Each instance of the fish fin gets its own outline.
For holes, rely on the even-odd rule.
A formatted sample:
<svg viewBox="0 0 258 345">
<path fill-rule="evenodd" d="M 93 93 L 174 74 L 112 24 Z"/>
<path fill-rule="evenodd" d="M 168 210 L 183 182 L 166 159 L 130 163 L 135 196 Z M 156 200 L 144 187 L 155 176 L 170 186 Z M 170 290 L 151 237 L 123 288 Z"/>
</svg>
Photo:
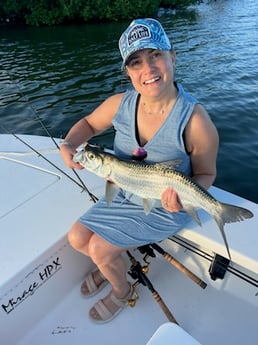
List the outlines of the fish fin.
<svg viewBox="0 0 258 345">
<path fill-rule="evenodd" d="M 113 199 L 115 198 L 119 191 L 119 187 L 114 183 L 110 181 L 107 180 L 106 183 L 105 192 L 106 202 L 108 206 L 110 206 L 112 202 Z"/>
<path fill-rule="evenodd" d="M 219 213 L 214 215 L 214 218 L 220 230 L 227 250 L 229 258 L 231 259 L 231 257 L 228 244 L 225 233 L 224 228 L 225 223 L 230 223 L 245 220 L 243 219 L 248 219 L 253 217 L 253 213 L 250 210 L 237 206 L 224 203 L 220 203 L 220 211 Z"/>
<path fill-rule="evenodd" d="M 145 214 L 148 215 L 153 207 L 155 200 L 151 199 L 149 199 L 143 198 L 143 206 Z"/>
<path fill-rule="evenodd" d="M 183 204 L 183 209 L 187 212 L 189 216 L 191 216 L 199 226 L 202 226 L 202 224 L 200 220 L 199 216 L 195 208 L 190 205 Z"/>
</svg>

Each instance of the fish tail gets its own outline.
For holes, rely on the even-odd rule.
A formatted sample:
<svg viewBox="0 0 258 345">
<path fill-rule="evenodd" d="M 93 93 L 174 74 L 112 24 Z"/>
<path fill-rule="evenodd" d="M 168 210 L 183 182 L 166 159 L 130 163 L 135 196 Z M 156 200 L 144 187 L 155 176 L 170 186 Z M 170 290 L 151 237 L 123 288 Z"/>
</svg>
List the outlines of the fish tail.
<svg viewBox="0 0 258 345">
<path fill-rule="evenodd" d="M 228 204 L 224 203 L 219 203 L 220 205 L 219 209 L 220 211 L 215 214 L 214 218 L 219 228 L 225 244 L 229 258 L 231 259 L 231 257 L 227 240 L 226 235 L 224 229 L 224 224 L 229 223 L 241 221 L 245 219 L 251 218 L 253 217 L 253 213 L 247 209 L 241 207 Z"/>
<path fill-rule="evenodd" d="M 224 224 L 225 224 L 223 220 L 224 219 L 219 216 L 221 215 L 215 215 L 214 218 L 220 230 L 225 246 L 230 260 L 231 260 L 231 256 L 228 243 L 224 229 Z"/>
<path fill-rule="evenodd" d="M 223 221 L 224 225 L 225 223 L 229 223 L 241 221 L 245 219 L 251 218 L 253 217 L 253 213 L 250 210 L 237 206 L 224 203 L 220 203 L 222 211 L 221 213 L 221 217 Z"/>
</svg>

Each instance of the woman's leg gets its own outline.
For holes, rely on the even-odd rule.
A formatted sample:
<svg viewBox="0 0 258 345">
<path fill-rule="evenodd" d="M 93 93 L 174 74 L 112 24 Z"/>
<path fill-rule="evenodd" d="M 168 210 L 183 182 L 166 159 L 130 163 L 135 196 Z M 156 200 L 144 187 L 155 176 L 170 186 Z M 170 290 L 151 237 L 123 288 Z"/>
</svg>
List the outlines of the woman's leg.
<svg viewBox="0 0 258 345">
<path fill-rule="evenodd" d="M 68 234 L 68 239 L 72 247 L 76 250 L 90 257 L 97 266 L 102 273 L 111 284 L 114 292 L 117 297 L 123 297 L 128 291 L 128 285 L 126 277 L 126 267 L 123 259 L 121 253 L 127 249 L 115 246 L 108 242 L 98 235 L 94 233 L 87 228 L 82 224 L 80 222 L 76 222 Z"/>
<path fill-rule="evenodd" d="M 68 234 L 68 238 L 69 242 L 74 249 L 78 251 L 87 256 L 91 256 L 89 254 L 89 243 L 90 239 L 94 233 L 91 231 L 86 227 L 84 225 L 77 221 L 78 222 L 75 222 Z M 94 283 L 90 285 L 96 285 L 96 288 L 89 287 L 87 281 L 87 276 L 81 286 L 81 291 L 83 295 L 87 296 L 94 293 L 92 293 L 91 289 L 96 290 L 97 290 L 99 286 L 103 283 L 104 280 L 103 277 L 98 270 L 97 270 L 89 274 L 92 274 L 92 278 Z"/>
<path fill-rule="evenodd" d="M 128 291 L 128 284 L 126 276 L 126 266 L 124 261 L 121 255 L 126 249 L 115 246 L 96 234 L 95 234 L 90 238 L 89 245 L 89 254 L 91 258 L 105 277 L 112 284 L 113 291 L 118 298 L 123 297 Z"/>
<path fill-rule="evenodd" d="M 68 234 L 68 240 L 72 247 L 76 250 L 82 253 L 87 256 L 89 256 L 89 252 L 88 248 L 90 239 L 94 233 L 78 221 L 76 222 L 75 222 Z"/>
<path fill-rule="evenodd" d="M 121 254 L 128 248 L 122 248 L 115 246 L 87 228 L 79 222 L 76 222 L 68 234 L 68 239 L 72 247 L 76 250 L 90 257 L 104 277 L 112 284 L 112 293 L 119 299 L 121 299 L 128 295 L 130 288 L 127 280 L 126 273 L 127 272 L 125 263 Z M 120 308 L 111 299 L 109 293 L 102 301 L 110 312 L 113 314 Z M 91 317 L 97 320 L 101 319 L 94 306 L 90 311 Z M 104 280 L 99 275 L 95 274 L 93 277 L 97 285 L 101 283 Z M 87 290 L 87 285 L 82 288 Z M 87 291 L 83 292 L 87 294 Z"/>
<path fill-rule="evenodd" d="M 95 234 L 90 238 L 89 247 L 89 254 L 93 261 L 112 286 L 112 292 L 117 299 L 122 299 L 127 296 L 130 290 L 126 275 L 126 266 L 121 254 L 127 249 L 125 248 L 121 248 L 113 245 L 105 240 L 101 237 Z M 113 314 L 119 309 L 119 306 L 112 301 L 109 293 L 102 301 L 109 311 Z M 90 316 L 96 320 L 100 320 L 101 318 L 94 306 L 90 311 Z"/>
</svg>

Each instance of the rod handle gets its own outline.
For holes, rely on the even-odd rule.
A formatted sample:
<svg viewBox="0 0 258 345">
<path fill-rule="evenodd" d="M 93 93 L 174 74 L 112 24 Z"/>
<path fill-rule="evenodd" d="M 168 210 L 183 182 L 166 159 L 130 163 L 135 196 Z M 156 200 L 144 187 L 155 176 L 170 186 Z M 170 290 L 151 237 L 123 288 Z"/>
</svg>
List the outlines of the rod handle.
<svg viewBox="0 0 258 345">
<path fill-rule="evenodd" d="M 157 292 L 158 291 L 155 291 L 152 293 L 153 297 L 160 306 L 166 316 L 170 322 L 172 322 L 178 324 L 178 323 L 175 318 L 166 305 L 160 296 Z"/>
</svg>

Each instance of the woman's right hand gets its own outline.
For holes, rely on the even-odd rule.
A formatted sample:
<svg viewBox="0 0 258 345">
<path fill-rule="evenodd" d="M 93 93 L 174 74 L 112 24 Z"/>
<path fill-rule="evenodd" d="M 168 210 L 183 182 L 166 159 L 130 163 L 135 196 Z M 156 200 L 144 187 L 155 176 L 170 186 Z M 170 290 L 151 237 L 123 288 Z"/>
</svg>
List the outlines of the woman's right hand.
<svg viewBox="0 0 258 345">
<path fill-rule="evenodd" d="M 180 201 L 179 197 L 177 193 L 173 188 L 169 187 L 162 193 L 162 197 L 161 200 L 163 208 L 170 212 L 178 212 L 182 209 L 182 205 Z"/>
<path fill-rule="evenodd" d="M 61 156 L 65 164 L 68 168 L 73 168 L 81 170 L 85 168 L 84 167 L 78 163 L 77 163 L 73 161 L 73 157 L 76 153 L 77 152 L 73 146 L 68 143 L 62 143 L 64 144 L 60 144 L 60 150 Z"/>
</svg>

